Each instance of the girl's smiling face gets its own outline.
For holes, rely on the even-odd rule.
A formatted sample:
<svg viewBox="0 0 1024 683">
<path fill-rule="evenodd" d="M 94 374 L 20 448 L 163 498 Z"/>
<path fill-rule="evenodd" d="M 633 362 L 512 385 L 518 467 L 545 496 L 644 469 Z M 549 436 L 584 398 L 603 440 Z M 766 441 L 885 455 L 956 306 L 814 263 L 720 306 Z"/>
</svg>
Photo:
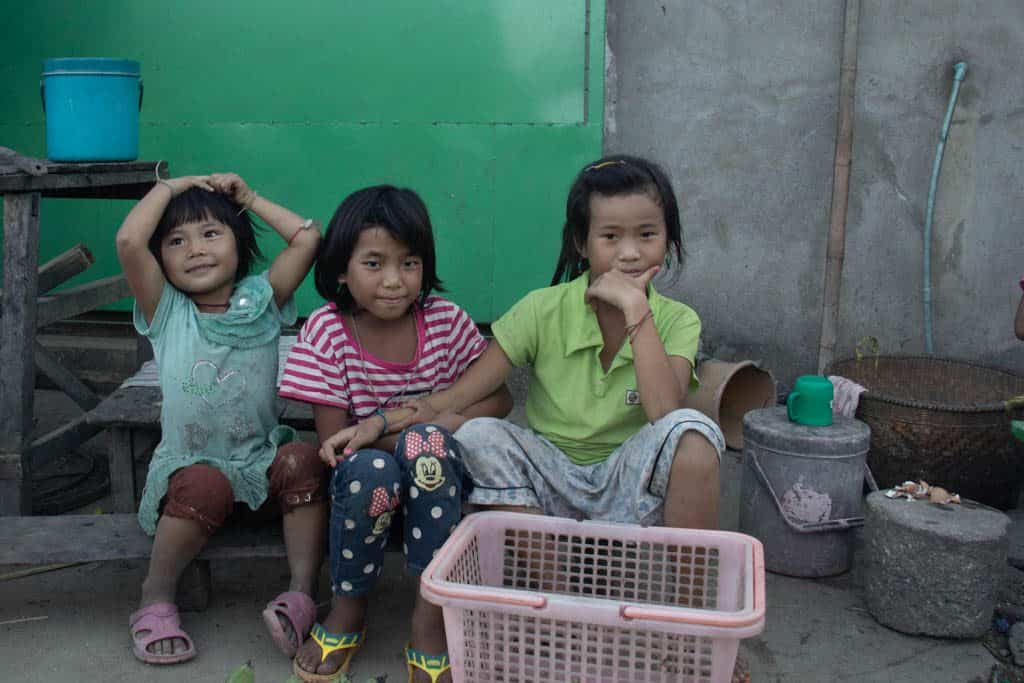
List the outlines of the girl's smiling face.
<svg viewBox="0 0 1024 683">
<path fill-rule="evenodd" d="M 411 253 L 407 245 L 397 240 L 383 227 L 371 226 L 361 232 L 346 269 L 338 278 L 339 283 L 347 286 L 358 308 L 383 321 L 398 320 L 407 313 L 418 298 L 422 289 L 423 263 L 421 258 Z"/>
<path fill-rule="evenodd" d="M 634 277 L 638 276 L 654 266 L 663 266 L 668 246 L 664 209 L 647 194 L 641 193 L 608 196 L 594 193 L 590 198 L 590 220 L 586 243 L 580 246 L 581 255 L 589 261 L 592 280 L 610 270 L 617 270 Z"/>
<path fill-rule="evenodd" d="M 239 262 L 237 242 L 232 230 L 221 222 L 208 218 L 198 221 L 183 223 L 169 230 L 160 243 L 161 260 L 167 278 L 173 286 L 192 297 L 200 296 L 217 303 L 226 303 L 233 289 Z"/>
</svg>

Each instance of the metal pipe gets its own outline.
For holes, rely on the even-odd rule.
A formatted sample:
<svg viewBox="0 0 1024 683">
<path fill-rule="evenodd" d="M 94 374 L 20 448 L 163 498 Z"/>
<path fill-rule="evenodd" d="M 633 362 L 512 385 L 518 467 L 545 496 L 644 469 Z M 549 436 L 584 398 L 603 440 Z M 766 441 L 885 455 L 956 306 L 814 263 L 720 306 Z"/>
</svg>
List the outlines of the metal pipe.
<svg viewBox="0 0 1024 683">
<path fill-rule="evenodd" d="M 837 133 L 835 148 L 833 182 L 820 333 L 819 341 L 818 372 L 822 373 L 834 358 L 839 312 L 841 275 L 845 248 L 845 239 L 854 119 L 854 98 L 857 67 L 860 0 L 846 0 L 838 110 Z"/>
<path fill-rule="evenodd" d="M 960 61 L 954 65 L 953 85 L 936 152 L 930 183 L 923 240 L 924 244 L 924 253 L 923 284 L 922 288 L 925 332 L 925 349 L 928 354 L 933 353 L 931 278 L 931 236 L 938 183 L 945 146 L 961 84 L 965 77 L 968 63 Z"/>
</svg>

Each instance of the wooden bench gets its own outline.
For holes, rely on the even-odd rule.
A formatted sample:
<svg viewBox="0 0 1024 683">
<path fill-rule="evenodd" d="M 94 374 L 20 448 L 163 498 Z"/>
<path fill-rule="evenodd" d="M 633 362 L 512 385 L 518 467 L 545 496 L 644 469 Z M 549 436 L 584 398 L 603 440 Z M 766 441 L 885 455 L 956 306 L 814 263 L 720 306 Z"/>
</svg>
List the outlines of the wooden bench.
<svg viewBox="0 0 1024 683">
<path fill-rule="evenodd" d="M 86 415 L 86 423 L 109 430 L 110 439 L 110 471 L 113 514 L 9 517 L 0 522 L 0 564 L 41 564 L 85 562 L 148 558 L 153 540 L 144 534 L 135 515 L 143 470 L 160 438 L 161 391 L 157 386 L 120 387 Z M 209 562 L 215 559 L 260 558 L 284 558 L 286 554 L 280 524 L 251 528 L 233 526 L 229 524 L 213 537 L 186 572 L 179 587 L 179 605 L 203 610 L 208 602 L 211 590 Z M 279 404 L 280 422 L 302 431 L 315 431 L 312 409 L 309 404 L 280 399 Z M 402 549 L 402 525 L 400 511 L 392 523 L 388 551 Z M 525 394 L 526 373 L 515 374 L 510 383 L 515 397 Z M 509 418 L 524 425 L 521 409 Z"/>
<path fill-rule="evenodd" d="M 150 556 L 153 539 L 144 533 L 134 513 L 6 517 L 0 527 L 0 564 L 24 564 L 39 565 L 144 559 Z M 283 558 L 286 554 L 280 525 L 269 524 L 261 527 L 243 527 L 227 526 L 211 538 L 199 555 L 184 571 L 179 584 L 177 601 L 182 610 L 202 611 L 208 607 L 212 593 L 212 578 L 209 560 L 247 558 Z"/>
<path fill-rule="evenodd" d="M 141 491 L 136 474 L 142 472 L 160 438 L 160 415 L 161 393 L 158 387 L 121 387 L 86 415 L 86 423 L 110 430 L 110 471 L 113 514 L 5 517 L 0 525 L 0 564 L 59 564 L 149 558 L 153 540 L 140 528 L 136 513 L 138 496 Z M 259 558 L 285 558 L 286 552 L 280 524 L 269 524 L 258 527 L 237 527 L 229 524 L 213 536 L 184 574 L 179 589 L 179 601 L 184 608 L 203 610 L 208 604 L 212 588 L 209 561 L 216 559 Z M 281 422 L 300 430 L 314 430 L 312 410 L 308 404 L 281 400 L 278 405 Z M 389 548 L 399 547 L 393 536 Z"/>
</svg>

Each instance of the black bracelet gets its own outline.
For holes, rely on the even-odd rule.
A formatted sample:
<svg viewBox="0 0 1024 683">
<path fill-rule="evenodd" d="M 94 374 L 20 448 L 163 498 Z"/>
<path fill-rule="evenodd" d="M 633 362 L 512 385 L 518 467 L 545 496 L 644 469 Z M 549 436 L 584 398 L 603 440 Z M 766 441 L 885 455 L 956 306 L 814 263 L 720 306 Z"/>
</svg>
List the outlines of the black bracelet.
<svg viewBox="0 0 1024 683">
<path fill-rule="evenodd" d="M 383 422 L 383 426 L 381 431 L 377 438 L 378 440 L 384 437 L 388 432 L 388 427 L 389 427 L 387 419 L 382 408 L 378 407 L 374 412 L 374 415 L 380 416 Z"/>
</svg>

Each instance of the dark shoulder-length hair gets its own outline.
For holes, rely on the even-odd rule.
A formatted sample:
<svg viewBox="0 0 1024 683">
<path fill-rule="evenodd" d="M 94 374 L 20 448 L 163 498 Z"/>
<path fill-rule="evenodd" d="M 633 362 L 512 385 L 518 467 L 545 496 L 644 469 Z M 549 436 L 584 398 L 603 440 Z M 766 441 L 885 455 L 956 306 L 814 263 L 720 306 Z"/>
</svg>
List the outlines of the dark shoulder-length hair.
<svg viewBox="0 0 1024 683">
<path fill-rule="evenodd" d="M 412 254 L 420 258 L 423 264 L 423 276 L 419 300 L 420 306 L 433 290 L 445 291 L 437 272 L 433 231 L 427 208 L 421 198 L 413 190 L 386 185 L 377 185 L 353 192 L 341 202 L 330 221 L 326 234 L 319 247 L 314 276 L 316 290 L 325 300 L 334 302 L 338 309 L 345 312 L 353 311 L 356 305 L 347 287 L 339 282 L 339 277 L 346 272 L 361 231 L 376 227 L 383 228 L 396 240 L 406 245 Z"/>
<path fill-rule="evenodd" d="M 580 251 L 580 246 L 586 244 L 590 223 L 590 201 L 594 194 L 609 197 L 640 193 L 647 195 L 662 208 L 669 246 L 678 263 L 682 264 L 685 252 L 683 245 L 678 203 L 668 176 L 659 165 L 649 160 L 629 155 L 619 154 L 604 157 L 585 166 L 576 177 L 568 194 L 560 255 L 551 281 L 552 285 L 574 279 L 589 268 L 589 264 Z"/>
<path fill-rule="evenodd" d="M 162 268 L 161 243 L 169 232 L 182 224 L 212 219 L 225 225 L 231 230 L 235 238 L 238 255 L 238 266 L 235 276 L 235 282 L 239 281 L 248 275 L 252 267 L 262 256 L 257 243 L 257 231 L 247 211 L 242 211 L 240 207 L 223 194 L 196 187 L 192 187 L 170 200 L 149 241 L 149 248 Z"/>
</svg>

